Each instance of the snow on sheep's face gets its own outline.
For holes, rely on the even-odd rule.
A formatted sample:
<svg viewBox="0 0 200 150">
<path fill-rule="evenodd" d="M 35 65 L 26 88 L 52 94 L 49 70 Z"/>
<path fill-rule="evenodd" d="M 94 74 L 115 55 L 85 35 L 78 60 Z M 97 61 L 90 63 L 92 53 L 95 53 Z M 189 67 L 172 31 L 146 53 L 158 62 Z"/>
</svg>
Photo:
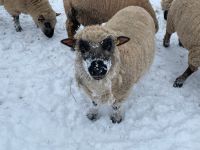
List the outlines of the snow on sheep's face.
<svg viewBox="0 0 200 150">
<path fill-rule="evenodd" d="M 116 46 L 119 46 L 129 41 L 129 38 L 127 37 L 122 36 L 115 38 L 111 36 L 109 36 L 104 39 L 98 42 L 90 41 L 83 39 L 77 39 L 79 40 L 73 39 L 65 39 L 61 41 L 64 44 L 76 50 L 77 50 L 78 55 L 80 55 L 80 59 L 82 59 L 82 63 L 85 70 L 94 80 L 99 80 L 104 79 L 114 65 L 115 65 L 116 57 L 115 52 L 116 54 Z"/>
<path fill-rule="evenodd" d="M 98 42 L 87 41 L 82 39 L 81 38 L 78 42 L 78 49 L 80 53 L 83 60 L 83 66 L 85 70 L 92 78 L 96 80 L 100 80 L 104 78 L 106 76 L 110 69 L 113 62 L 113 55 L 115 47 L 115 43 L 113 38 L 112 37 L 108 37 Z"/>
</svg>

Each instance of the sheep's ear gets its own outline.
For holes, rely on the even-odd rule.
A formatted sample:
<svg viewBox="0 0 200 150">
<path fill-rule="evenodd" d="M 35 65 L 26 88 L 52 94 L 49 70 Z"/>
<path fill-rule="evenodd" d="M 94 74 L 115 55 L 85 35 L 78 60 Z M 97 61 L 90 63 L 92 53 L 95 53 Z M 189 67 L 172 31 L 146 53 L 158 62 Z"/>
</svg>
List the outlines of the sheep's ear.
<svg viewBox="0 0 200 150">
<path fill-rule="evenodd" d="M 56 13 L 56 16 L 60 16 L 62 14 L 60 13 Z"/>
<path fill-rule="evenodd" d="M 41 15 L 38 17 L 38 21 L 41 22 L 45 21 L 45 17 L 42 15 Z"/>
<path fill-rule="evenodd" d="M 117 36 L 116 46 L 118 46 L 122 45 L 126 43 L 130 40 L 130 38 L 123 36 L 119 36 L 118 38 Z"/>
<path fill-rule="evenodd" d="M 74 48 L 76 43 L 76 39 L 69 38 L 61 40 L 61 43 L 68 46 L 72 48 Z"/>
</svg>

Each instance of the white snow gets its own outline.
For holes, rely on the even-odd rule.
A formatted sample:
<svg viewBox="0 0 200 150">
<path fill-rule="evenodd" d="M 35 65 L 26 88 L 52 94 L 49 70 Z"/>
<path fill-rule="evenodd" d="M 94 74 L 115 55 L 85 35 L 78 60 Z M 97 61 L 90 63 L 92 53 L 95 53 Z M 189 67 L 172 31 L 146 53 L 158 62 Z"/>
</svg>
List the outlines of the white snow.
<svg viewBox="0 0 200 150">
<path fill-rule="evenodd" d="M 172 87 L 174 79 L 181 74 L 187 68 L 187 61 L 188 51 L 179 47 L 177 37 L 173 35 L 170 48 L 163 48 L 162 41 L 165 30 L 165 23 L 160 6 L 160 1 L 156 0 L 151 1 L 157 13 L 160 25 L 160 29 L 156 36 L 156 57 L 151 69 L 147 74 L 133 89 L 130 96 L 125 104 L 125 120 L 120 124 L 112 124 L 107 113 L 103 113 L 100 119 L 95 122 L 91 122 L 86 118 L 85 114 L 89 105 L 87 99 L 77 86 L 75 82 L 73 65 L 74 59 L 74 53 L 68 48 L 60 44 L 60 40 L 66 38 L 65 23 L 66 18 L 64 12 L 62 0 L 50 0 L 55 10 L 62 13 L 58 18 L 55 34 L 52 39 L 47 39 L 39 29 L 37 29 L 30 16 L 24 15 L 21 16 L 21 21 L 23 32 L 16 34 L 13 24 L 12 19 L 2 6 L 0 9 L 0 114 L 0 150 L 200 150 L 200 144 L 200 72 L 198 71 L 187 80 L 183 88 L 177 89 Z"/>
</svg>

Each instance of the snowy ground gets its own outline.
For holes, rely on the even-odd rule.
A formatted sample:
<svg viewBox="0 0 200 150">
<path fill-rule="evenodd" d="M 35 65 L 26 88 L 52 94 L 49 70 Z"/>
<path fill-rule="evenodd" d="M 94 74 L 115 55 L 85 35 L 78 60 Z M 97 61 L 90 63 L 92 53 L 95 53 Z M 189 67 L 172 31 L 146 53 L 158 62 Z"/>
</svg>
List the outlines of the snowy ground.
<svg viewBox="0 0 200 150">
<path fill-rule="evenodd" d="M 37 29 L 29 16 L 23 15 L 21 17 L 22 26 L 24 30 L 20 33 L 15 32 L 12 19 L 2 6 L 0 9 L 0 96 L 0 150 L 199 150 L 200 148 L 200 81 L 200 73 L 199 71 L 189 78 L 182 89 L 176 89 L 172 87 L 173 82 L 177 76 L 181 74 L 187 67 L 187 59 L 188 51 L 182 48 L 178 47 L 177 37 L 173 36 L 170 49 L 163 48 L 162 43 L 163 36 L 165 29 L 165 22 L 163 19 L 159 0 L 150 0 L 156 10 L 160 24 L 160 30 L 156 37 L 156 55 L 154 63 L 150 71 L 134 88 L 128 100 L 125 104 L 125 119 L 121 124 L 113 125 L 106 113 L 96 122 L 90 122 L 85 116 L 86 109 L 88 105 L 87 99 L 80 91 L 77 87 L 73 77 L 74 71 L 73 65 L 74 55 L 68 48 L 60 44 L 60 40 L 67 37 L 64 23 L 66 19 L 62 3 L 60 0 L 50 0 L 55 10 L 62 13 L 58 18 L 58 23 L 56 29 L 54 39 L 48 39 Z"/>
</svg>

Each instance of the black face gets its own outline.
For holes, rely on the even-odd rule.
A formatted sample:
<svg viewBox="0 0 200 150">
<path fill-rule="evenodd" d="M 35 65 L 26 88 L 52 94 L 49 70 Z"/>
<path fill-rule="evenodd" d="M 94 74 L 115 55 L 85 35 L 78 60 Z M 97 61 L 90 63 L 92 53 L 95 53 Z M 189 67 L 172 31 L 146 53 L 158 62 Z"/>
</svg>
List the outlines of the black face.
<svg viewBox="0 0 200 150">
<path fill-rule="evenodd" d="M 46 36 L 50 38 L 53 36 L 54 32 L 54 28 L 52 28 L 51 24 L 48 22 L 44 22 L 44 27 L 43 31 Z"/>
<path fill-rule="evenodd" d="M 79 40 L 78 45 L 79 48 L 78 48 L 81 54 L 84 61 L 88 63 L 85 64 L 87 64 L 86 68 L 91 76 L 94 78 L 92 79 L 98 80 L 103 79 L 106 75 L 110 68 L 111 60 L 112 55 L 113 57 L 114 47 L 115 49 L 114 43 L 114 39 L 113 41 L 112 37 L 107 37 L 107 38 L 100 42 L 99 43 L 87 41 L 85 40 Z"/>
</svg>

